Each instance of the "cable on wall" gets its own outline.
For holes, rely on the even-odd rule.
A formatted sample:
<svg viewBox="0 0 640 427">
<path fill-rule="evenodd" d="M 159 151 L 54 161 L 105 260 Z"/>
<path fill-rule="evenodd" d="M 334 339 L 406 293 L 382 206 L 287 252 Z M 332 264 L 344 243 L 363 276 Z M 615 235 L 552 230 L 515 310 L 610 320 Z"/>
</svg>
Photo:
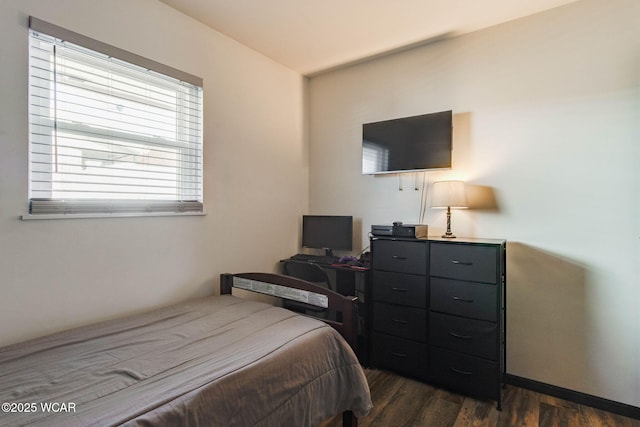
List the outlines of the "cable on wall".
<svg viewBox="0 0 640 427">
<path fill-rule="evenodd" d="M 420 225 L 424 223 L 424 219 L 426 212 L 426 205 L 427 193 L 428 183 L 426 180 L 426 174 L 424 171 L 422 174 L 422 189 L 420 205 L 419 221 Z"/>
</svg>

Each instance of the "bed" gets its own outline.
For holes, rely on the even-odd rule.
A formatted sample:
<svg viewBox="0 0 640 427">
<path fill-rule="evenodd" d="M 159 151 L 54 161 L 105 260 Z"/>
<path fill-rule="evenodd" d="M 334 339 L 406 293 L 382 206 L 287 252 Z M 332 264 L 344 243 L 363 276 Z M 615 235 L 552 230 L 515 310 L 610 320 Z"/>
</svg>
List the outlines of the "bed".
<svg viewBox="0 0 640 427">
<path fill-rule="evenodd" d="M 3 405 L 0 425 L 85 426 L 89 425 L 164 426 L 314 426 L 337 414 L 343 413 L 343 424 L 356 425 L 358 416 L 365 416 L 372 406 L 366 379 L 350 344 L 355 344 L 355 300 L 291 277 L 262 273 L 221 275 L 221 295 L 194 300 L 141 314 L 75 329 L 0 348 L 0 401 Z M 280 307 L 232 295 L 234 287 L 317 305 L 342 313 L 342 322 L 325 322 L 297 314 Z"/>
</svg>

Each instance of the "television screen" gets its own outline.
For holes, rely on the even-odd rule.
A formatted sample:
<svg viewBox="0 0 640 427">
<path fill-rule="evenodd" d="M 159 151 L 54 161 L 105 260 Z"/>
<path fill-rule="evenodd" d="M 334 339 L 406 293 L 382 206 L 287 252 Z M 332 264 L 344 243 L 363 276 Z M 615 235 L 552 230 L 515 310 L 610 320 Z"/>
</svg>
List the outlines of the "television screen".
<svg viewBox="0 0 640 427">
<path fill-rule="evenodd" d="M 352 216 L 336 216 L 314 215 L 303 215 L 302 228 L 302 246 L 309 248 L 337 250 L 352 250 Z"/>
<path fill-rule="evenodd" d="M 445 168 L 451 168 L 452 134 L 452 110 L 441 112 L 363 124 L 362 131 L 362 174 L 370 174 L 388 173 Z"/>
</svg>

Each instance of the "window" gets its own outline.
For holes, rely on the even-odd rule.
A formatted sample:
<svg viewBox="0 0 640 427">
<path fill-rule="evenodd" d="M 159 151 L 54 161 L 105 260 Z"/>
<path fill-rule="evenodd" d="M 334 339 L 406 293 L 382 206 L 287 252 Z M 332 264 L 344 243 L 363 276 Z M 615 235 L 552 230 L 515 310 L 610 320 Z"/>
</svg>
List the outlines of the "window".
<svg viewBox="0 0 640 427">
<path fill-rule="evenodd" d="M 30 183 L 30 214 L 87 214 L 149 212 L 202 212 L 202 83 L 200 79 L 36 19 L 30 18 Z"/>
</svg>

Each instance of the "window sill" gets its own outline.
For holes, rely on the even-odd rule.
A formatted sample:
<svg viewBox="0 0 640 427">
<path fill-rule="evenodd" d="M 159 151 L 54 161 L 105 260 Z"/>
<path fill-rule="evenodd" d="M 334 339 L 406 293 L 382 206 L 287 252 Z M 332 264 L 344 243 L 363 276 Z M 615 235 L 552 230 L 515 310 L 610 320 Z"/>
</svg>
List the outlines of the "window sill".
<svg viewBox="0 0 640 427">
<path fill-rule="evenodd" d="M 147 217 L 171 217 L 194 216 L 206 216 L 206 212 L 186 212 L 182 213 L 178 212 L 133 212 L 129 213 L 116 213 L 78 214 L 26 214 L 21 216 L 21 220 L 25 221 L 36 220 L 49 220 L 72 219 L 86 219 L 109 218 Z"/>
</svg>

